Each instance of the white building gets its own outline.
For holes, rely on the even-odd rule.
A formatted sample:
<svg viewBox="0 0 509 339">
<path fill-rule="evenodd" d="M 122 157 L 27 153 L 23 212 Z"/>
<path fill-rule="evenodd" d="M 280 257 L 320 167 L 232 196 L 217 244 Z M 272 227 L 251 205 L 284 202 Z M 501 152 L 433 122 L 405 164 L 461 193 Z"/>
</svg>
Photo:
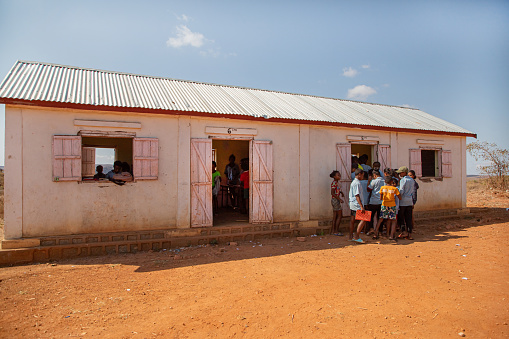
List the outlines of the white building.
<svg viewBox="0 0 509 339">
<path fill-rule="evenodd" d="M 351 154 L 369 154 L 369 164 L 378 159 L 384 167 L 396 168 L 405 165 L 417 172 L 420 188 L 417 210 L 460 209 L 466 207 L 466 137 L 476 134 L 417 109 L 170 79 L 33 62 L 18 61 L 0 86 L 0 103 L 6 104 L 5 195 L 5 239 L 33 238 L 54 235 L 150 230 L 191 229 L 214 226 L 211 199 L 211 161 L 216 157 L 221 173 L 230 154 L 235 153 L 238 159 L 249 157 L 251 171 L 249 223 L 298 222 L 302 225 L 312 226 L 332 217 L 330 201 L 330 172 L 335 169 L 341 170 L 344 190 L 349 190 Z M 115 148 L 116 159 L 133 164 L 134 182 L 121 186 L 108 182 L 83 180 L 94 173 L 95 148 Z"/>
</svg>

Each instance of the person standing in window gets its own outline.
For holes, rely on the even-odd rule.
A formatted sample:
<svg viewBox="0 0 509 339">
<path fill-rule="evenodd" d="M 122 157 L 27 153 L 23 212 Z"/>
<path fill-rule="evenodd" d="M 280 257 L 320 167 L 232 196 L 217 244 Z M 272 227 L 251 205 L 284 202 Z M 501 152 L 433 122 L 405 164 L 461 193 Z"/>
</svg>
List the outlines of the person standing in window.
<svg viewBox="0 0 509 339">
<path fill-rule="evenodd" d="M 98 179 L 106 178 L 106 176 L 103 172 L 103 167 L 102 165 L 98 165 L 96 168 L 97 173 L 94 176 L 94 180 L 100 180 Z"/>
<path fill-rule="evenodd" d="M 112 180 L 114 175 L 116 174 L 120 174 L 122 171 L 122 162 L 117 160 L 117 161 L 114 162 L 114 166 L 112 171 L 111 169 L 106 175 L 106 179 L 111 180 Z"/>
</svg>

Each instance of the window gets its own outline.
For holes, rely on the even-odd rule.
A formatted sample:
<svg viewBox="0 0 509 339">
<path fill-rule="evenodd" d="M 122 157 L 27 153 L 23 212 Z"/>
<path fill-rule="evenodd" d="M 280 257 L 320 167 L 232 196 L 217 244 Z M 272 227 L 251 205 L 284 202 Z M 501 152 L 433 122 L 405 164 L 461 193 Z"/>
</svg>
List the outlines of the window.
<svg viewBox="0 0 509 339">
<path fill-rule="evenodd" d="M 410 169 L 415 171 L 416 177 L 433 178 L 440 178 L 444 177 L 447 178 L 452 177 L 452 158 L 451 151 L 447 150 L 428 148 L 422 148 L 418 149 L 410 149 Z"/>
<path fill-rule="evenodd" d="M 114 160 L 118 160 L 129 164 L 135 180 L 158 179 L 158 139 L 154 138 L 115 137 L 93 136 L 79 136 L 53 136 L 53 181 L 79 181 L 88 179 L 94 176 L 97 156 L 97 154 L 102 154 L 105 150 L 109 150 L 110 158 L 114 151 Z"/>
<path fill-rule="evenodd" d="M 424 177 L 437 177 L 441 175 L 439 175 L 438 160 L 438 151 L 434 150 L 421 150 L 422 173 L 423 178 Z"/>
</svg>

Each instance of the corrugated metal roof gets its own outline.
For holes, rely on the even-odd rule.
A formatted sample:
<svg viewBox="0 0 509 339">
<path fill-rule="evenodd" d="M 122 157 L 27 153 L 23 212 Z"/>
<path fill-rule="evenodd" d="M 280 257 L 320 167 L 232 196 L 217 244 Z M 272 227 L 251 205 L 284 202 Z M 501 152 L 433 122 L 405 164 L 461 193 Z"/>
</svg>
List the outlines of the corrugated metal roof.
<svg viewBox="0 0 509 339">
<path fill-rule="evenodd" d="M 37 62 L 17 61 L 0 86 L 0 103 L 11 103 L 15 101 L 113 107 L 187 112 L 252 117 L 263 117 L 268 119 L 306 121 L 312 122 L 372 127 L 378 128 L 399 129 L 469 135 L 474 135 L 472 132 L 416 109 L 297 94 L 188 81 L 82 68 Z"/>
</svg>

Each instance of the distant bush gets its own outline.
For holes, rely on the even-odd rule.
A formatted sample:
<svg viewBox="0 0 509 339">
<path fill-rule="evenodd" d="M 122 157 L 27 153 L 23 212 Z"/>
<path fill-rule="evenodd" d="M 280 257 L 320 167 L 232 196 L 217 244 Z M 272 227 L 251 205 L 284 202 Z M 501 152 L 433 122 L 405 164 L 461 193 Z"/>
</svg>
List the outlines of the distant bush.
<svg viewBox="0 0 509 339">
<path fill-rule="evenodd" d="M 506 149 L 501 149 L 494 143 L 489 143 L 485 141 L 476 141 L 467 145 L 468 152 L 473 156 L 476 161 L 483 161 L 487 165 L 478 165 L 478 169 L 485 175 L 488 177 L 488 184 L 491 188 L 506 189 L 508 188 L 507 176 L 509 173 L 509 151 Z"/>
</svg>

